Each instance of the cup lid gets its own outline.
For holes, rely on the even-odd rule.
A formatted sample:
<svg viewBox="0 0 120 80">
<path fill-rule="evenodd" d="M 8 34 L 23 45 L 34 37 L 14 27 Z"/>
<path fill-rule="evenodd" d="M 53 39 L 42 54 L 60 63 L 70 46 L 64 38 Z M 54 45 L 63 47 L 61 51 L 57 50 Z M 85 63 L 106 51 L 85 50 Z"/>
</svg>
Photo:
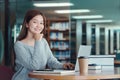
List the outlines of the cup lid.
<svg viewBox="0 0 120 80">
<path fill-rule="evenodd" d="M 79 59 L 84 58 L 85 59 L 89 57 L 85 56 L 81 56 L 77 58 Z"/>
</svg>

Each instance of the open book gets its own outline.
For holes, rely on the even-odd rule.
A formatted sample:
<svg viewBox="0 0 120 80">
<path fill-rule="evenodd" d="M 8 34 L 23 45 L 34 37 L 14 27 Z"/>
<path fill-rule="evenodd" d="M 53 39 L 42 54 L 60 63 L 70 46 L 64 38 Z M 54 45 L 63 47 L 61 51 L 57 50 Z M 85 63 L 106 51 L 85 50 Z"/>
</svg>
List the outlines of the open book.
<svg viewBox="0 0 120 80">
<path fill-rule="evenodd" d="M 76 72 L 73 70 L 49 70 L 51 71 L 45 70 L 47 71 L 43 70 L 35 70 L 37 71 L 33 71 L 33 72 L 45 74 L 72 74 Z"/>
</svg>

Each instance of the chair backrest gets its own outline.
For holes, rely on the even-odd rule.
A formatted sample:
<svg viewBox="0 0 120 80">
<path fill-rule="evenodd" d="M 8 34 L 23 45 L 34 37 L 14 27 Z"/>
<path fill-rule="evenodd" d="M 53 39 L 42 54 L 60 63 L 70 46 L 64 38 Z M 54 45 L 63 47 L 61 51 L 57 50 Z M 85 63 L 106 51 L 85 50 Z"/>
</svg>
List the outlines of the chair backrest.
<svg viewBox="0 0 120 80">
<path fill-rule="evenodd" d="M 10 68 L 6 66 L 0 66 L 0 80 L 11 80 L 12 77 L 14 73 L 12 69 L 13 68 Z"/>
<path fill-rule="evenodd" d="M 11 54 L 11 66 L 14 72 L 15 72 L 15 64 L 16 66 L 15 61 L 16 58 L 15 53 L 14 48 L 13 47 Z"/>
</svg>

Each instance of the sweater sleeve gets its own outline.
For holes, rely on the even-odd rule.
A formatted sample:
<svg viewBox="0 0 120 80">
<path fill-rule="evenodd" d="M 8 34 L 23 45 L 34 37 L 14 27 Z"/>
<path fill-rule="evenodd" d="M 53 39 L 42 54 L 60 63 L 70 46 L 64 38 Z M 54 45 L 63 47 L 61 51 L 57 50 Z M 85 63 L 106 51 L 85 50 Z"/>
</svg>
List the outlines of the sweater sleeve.
<svg viewBox="0 0 120 80">
<path fill-rule="evenodd" d="M 39 59 L 40 57 L 39 58 L 38 54 L 41 54 L 42 56 L 42 51 L 41 53 L 37 53 L 41 51 L 39 50 L 42 50 L 42 47 L 40 45 L 43 43 L 39 41 L 36 41 L 35 44 L 33 53 L 35 54 L 30 54 L 30 52 L 25 48 L 23 44 L 21 44 L 18 42 L 16 42 L 14 46 L 16 57 L 16 62 L 21 65 L 29 69 L 35 70 L 40 69 L 41 66 L 40 65 L 41 62 L 42 64 L 43 60 L 44 59 Z M 44 57 L 41 57 L 42 58 Z"/>
<path fill-rule="evenodd" d="M 48 55 L 48 60 L 47 65 L 51 68 L 55 68 L 55 69 L 59 68 L 63 68 L 63 64 L 58 61 L 53 55 L 52 51 L 51 51 L 49 46 L 46 40 L 44 39 L 46 46 L 45 44 L 46 49 L 46 53 L 48 53 L 49 57 Z"/>
</svg>

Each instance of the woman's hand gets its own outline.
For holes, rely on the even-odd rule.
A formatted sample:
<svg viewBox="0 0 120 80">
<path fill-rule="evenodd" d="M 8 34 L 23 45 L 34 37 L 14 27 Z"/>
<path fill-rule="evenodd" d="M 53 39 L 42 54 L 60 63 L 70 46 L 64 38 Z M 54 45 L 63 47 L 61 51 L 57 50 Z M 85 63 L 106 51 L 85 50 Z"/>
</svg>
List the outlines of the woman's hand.
<svg viewBox="0 0 120 80">
<path fill-rule="evenodd" d="M 70 63 L 67 63 L 63 64 L 63 69 L 70 69 L 70 70 L 74 69 L 74 64 Z"/>
<path fill-rule="evenodd" d="M 42 33 L 40 34 L 34 34 L 34 36 L 33 36 L 35 40 L 41 40 L 43 38 L 43 34 Z"/>
</svg>

